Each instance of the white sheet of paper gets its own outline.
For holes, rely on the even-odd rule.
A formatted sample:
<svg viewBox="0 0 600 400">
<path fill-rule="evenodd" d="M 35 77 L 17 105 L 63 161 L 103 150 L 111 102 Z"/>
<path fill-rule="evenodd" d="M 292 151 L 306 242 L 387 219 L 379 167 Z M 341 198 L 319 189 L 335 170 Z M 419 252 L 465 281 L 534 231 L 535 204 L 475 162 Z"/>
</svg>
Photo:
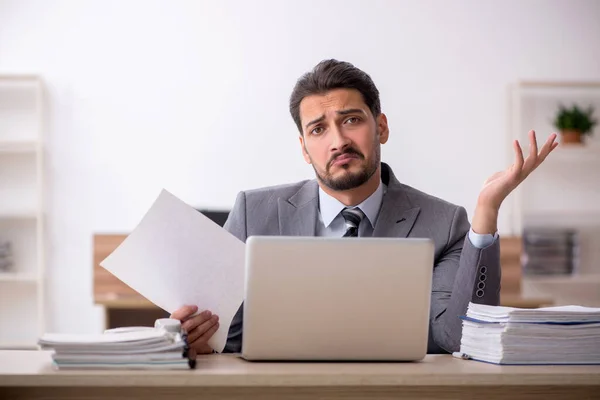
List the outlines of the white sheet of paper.
<svg viewBox="0 0 600 400">
<path fill-rule="evenodd" d="M 136 228 L 100 265 L 159 307 L 170 313 L 184 305 L 197 305 L 200 311 L 208 310 L 219 316 L 220 328 L 209 342 L 210 347 L 221 353 L 225 345 L 229 328 L 232 320 L 243 300 L 244 292 L 244 278 L 245 244 L 214 222 L 164 189 Z"/>
</svg>

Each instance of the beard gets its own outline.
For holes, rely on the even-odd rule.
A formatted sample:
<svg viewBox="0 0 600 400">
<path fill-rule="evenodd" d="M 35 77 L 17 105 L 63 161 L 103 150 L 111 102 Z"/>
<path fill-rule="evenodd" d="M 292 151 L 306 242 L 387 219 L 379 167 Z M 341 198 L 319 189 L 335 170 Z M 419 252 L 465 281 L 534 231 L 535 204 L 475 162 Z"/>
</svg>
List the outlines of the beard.
<svg viewBox="0 0 600 400">
<path fill-rule="evenodd" d="M 320 173 L 313 163 L 312 165 L 318 180 L 331 189 L 335 191 L 346 191 L 361 186 L 369 180 L 377 170 L 380 163 L 380 146 L 376 142 L 373 153 L 369 163 L 364 164 L 365 156 L 357 150 L 351 147 L 347 148 L 342 152 L 334 154 L 326 166 L 325 172 Z M 357 156 L 362 163 L 360 170 L 356 172 L 349 172 L 350 164 L 339 166 L 346 171 L 341 177 L 335 177 L 330 173 L 331 165 L 335 159 L 344 154 L 351 154 Z M 378 136 L 375 137 L 377 141 Z"/>
</svg>

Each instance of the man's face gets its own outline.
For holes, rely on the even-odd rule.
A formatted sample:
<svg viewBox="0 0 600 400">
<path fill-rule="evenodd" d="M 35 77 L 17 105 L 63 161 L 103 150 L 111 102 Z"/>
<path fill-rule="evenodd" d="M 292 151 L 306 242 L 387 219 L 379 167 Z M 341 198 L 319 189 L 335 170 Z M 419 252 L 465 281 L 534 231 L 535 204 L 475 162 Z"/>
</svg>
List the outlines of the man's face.
<svg viewBox="0 0 600 400">
<path fill-rule="evenodd" d="M 387 141 L 389 133 L 386 116 L 381 113 L 376 120 L 358 90 L 350 89 L 336 89 L 321 95 L 313 95 L 305 97 L 300 104 L 300 116 L 303 133 L 300 138 L 303 155 L 306 161 L 312 165 L 319 180 L 333 190 L 340 191 L 352 189 L 365 183 L 376 172 L 380 162 L 380 145 Z"/>
</svg>

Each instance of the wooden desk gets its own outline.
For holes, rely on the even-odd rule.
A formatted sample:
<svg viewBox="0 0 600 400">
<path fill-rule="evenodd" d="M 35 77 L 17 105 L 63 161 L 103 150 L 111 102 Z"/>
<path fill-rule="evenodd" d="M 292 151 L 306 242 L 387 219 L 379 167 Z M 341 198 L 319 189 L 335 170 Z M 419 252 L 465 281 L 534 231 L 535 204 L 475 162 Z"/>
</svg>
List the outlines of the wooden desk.
<svg viewBox="0 0 600 400">
<path fill-rule="evenodd" d="M 515 366 L 505 367 L 456 359 L 448 355 L 433 355 L 418 363 L 280 363 L 246 362 L 233 355 L 212 355 L 199 357 L 197 370 L 177 371 L 56 371 L 51 367 L 50 353 L 38 351 L 0 351 L 0 399 L 78 398 L 151 399 L 195 398 L 210 399 L 293 399 L 316 398 L 324 399 L 357 398 L 389 399 L 394 398 L 441 399 L 519 399 L 600 398 L 600 366 Z"/>
</svg>

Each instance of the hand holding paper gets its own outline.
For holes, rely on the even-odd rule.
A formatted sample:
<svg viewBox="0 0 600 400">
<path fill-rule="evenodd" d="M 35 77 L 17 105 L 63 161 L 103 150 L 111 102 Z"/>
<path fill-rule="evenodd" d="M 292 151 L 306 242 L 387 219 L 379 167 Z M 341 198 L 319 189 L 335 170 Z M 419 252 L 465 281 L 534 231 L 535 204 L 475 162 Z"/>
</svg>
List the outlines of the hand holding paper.
<svg viewBox="0 0 600 400">
<path fill-rule="evenodd" d="M 137 227 L 118 248 L 99 264 L 159 307 L 171 313 L 185 305 L 196 305 L 200 311 L 208 310 L 219 316 L 219 328 L 208 343 L 215 350 L 221 352 L 226 344 L 228 330 L 234 315 L 242 303 L 244 294 L 244 268 L 245 244 L 209 219 L 164 189 Z"/>
<path fill-rule="evenodd" d="M 187 305 L 176 310 L 170 317 L 182 321 L 182 327 L 188 334 L 188 343 L 191 348 L 195 350 L 197 354 L 207 354 L 212 353 L 213 349 L 208 344 L 211 339 L 219 328 L 218 315 L 212 314 L 210 310 L 204 310 L 198 314 L 198 306 L 191 306 Z"/>
</svg>

